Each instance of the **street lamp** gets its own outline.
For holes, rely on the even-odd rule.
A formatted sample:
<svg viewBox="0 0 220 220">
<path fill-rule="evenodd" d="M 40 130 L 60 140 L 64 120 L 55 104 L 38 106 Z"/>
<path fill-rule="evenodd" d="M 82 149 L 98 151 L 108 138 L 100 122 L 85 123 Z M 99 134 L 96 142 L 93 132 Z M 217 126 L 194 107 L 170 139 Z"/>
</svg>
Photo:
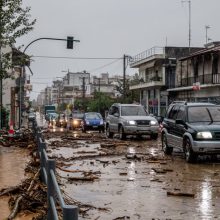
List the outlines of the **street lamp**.
<svg viewBox="0 0 220 220">
<path fill-rule="evenodd" d="M 188 3 L 189 5 L 189 40 L 188 38 L 189 42 L 189 52 L 190 54 L 191 40 L 191 0 L 183 0 L 180 2 L 184 3 Z"/>
<path fill-rule="evenodd" d="M 205 25 L 206 37 L 206 44 L 209 42 L 207 41 L 211 39 L 209 38 L 208 37 L 208 29 L 211 28 L 209 25 Z"/>
<path fill-rule="evenodd" d="M 51 40 L 62 41 L 66 41 L 67 43 L 67 49 L 73 49 L 73 43 L 76 42 L 80 42 L 79 40 L 75 40 L 74 37 L 70 36 L 69 35 L 66 39 L 54 38 L 48 37 L 38 38 L 30 42 L 24 49 L 23 53 L 24 55 L 28 47 L 34 43 L 35 42 L 41 40 Z M 21 126 L 21 76 L 22 72 L 20 75 L 19 84 L 19 91 L 20 97 L 19 102 L 20 100 L 19 113 L 19 129 Z M 0 98 L 0 103 L 1 101 L 1 96 Z M 0 115 L 1 113 L 1 108 L 0 110 Z M 21 67 L 24 68 L 24 66 Z M 1 85 L 1 80 L 0 83 Z M 1 53 L 1 49 L 0 51 Z"/>
</svg>

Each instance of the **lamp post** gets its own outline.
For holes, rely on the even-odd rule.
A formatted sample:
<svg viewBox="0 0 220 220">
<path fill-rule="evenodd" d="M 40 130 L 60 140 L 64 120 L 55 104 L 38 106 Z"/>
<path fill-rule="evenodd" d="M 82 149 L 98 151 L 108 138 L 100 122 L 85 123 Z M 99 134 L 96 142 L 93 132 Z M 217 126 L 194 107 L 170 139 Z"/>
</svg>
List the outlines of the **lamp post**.
<svg viewBox="0 0 220 220">
<path fill-rule="evenodd" d="M 25 53 L 29 46 L 33 44 L 35 42 L 41 40 L 51 40 L 62 41 L 66 41 L 67 43 L 67 49 L 73 49 L 73 43 L 76 42 L 81 42 L 78 40 L 74 40 L 74 37 L 72 37 L 68 36 L 66 39 L 56 38 L 48 37 L 38 38 L 32 41 L 24 48 L 23 53 Z M 19 80 L 19 96 L 20 94 L 19 103 L 20 101 L 19 106 L 19 129 L 21 126 L 21 100 L 22 102 L 21 95 L 21 75 L 20 73 Z M 21 74 L 23 71 L 24 65 L 23 67 L 22 65 L 22 69 Z M 1 91 L 1 95 L 2 97 L 2 93 Z M 1 99 L 0 97 L 0 101 L 1 103 Z"/>
<path fill-rule="evenodd" d="M 189 52 L 190 54 L 191 46 L 191 0 L 182 0 L 182 3 L 188 3 L 189 7 L 189 34 L 188 32 L 189 40 L 188 38 L 189 44 Z"/>
<path fill-rule="evenodd" d="M 205 25 L 206 39 L 206 44 L 207 44 L 209 39 L 208 36 L 208 29 L 211 27 L 209 25 Z"/>
</svg>

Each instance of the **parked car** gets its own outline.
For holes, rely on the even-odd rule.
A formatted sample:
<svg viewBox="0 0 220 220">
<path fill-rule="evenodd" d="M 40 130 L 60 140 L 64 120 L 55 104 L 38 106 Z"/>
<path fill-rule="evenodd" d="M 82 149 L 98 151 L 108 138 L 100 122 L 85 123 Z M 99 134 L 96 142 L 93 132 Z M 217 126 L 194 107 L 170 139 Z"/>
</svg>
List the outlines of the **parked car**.
<svg viewBox="0 0 220 220">
<path fill-rule="evenodd" d="M 115 133 L 119 133 L 120 140 L 121 139 L 125 139 L 127 135 L 135 135 L 139 137 L 143 135 L 150 135 L 151 139 L 156 139 L 158 138 L 159 126 L 157 120 L 153 117 L 149 115 L 142 105 L 130 104 L 125 104 L 115 103 L 110 107 L 106 120 L 106 133 L 107 137 L 112 138 Z"/>
<path fill-rule="evenodd" d="M 84 117 L 84 113 L 78 112 L 73 112 L 69 117 L 70 129 L 74 129 L 73 130 L 78 128 L 82 128 L 82 122 Z"/>
<path fill-rule="evenodd" d="M 188 162 L 195 162 L 198 156 L 204 154 L 213 154 L 215 155 L 220 154 L 220 106 L 215 105 L 210 103 L 197 103 L 177 102 L 173 102 L 169 107 L 165 116 L 162 123 L 163 127 L 161 136 L 162 140 L 162 147 L 163 151 L 167 154 L 172 154 L 173 148 L 178 148 L 184 151 L 186 160 Z"/>
<path fill-rule="evenodd" d="M 104 132 L 104 121 L 101 114 L 96 112 L 86 112 L 88 113 L 84 113 L 84 115 L 82 123 L 82 131 L 85 132 L 88 130 L 97 130 L 101 133 L 102 132 Z"/>
</svg>

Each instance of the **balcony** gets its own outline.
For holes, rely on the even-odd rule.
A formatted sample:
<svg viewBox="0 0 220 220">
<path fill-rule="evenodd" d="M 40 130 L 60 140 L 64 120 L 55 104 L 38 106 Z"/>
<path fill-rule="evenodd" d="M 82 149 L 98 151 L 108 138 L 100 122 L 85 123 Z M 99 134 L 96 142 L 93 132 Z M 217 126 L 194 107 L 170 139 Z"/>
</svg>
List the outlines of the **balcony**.
<svg viewBox="0 0 220 220">
<path fill-rule="evenodd" d="M 177 86 L 180 87 L 193 86 L 193 83 L 198 82 L 200 82 L 201 85 L 208 84 L 220 84 L 220 73 L 216 74 L 205 74 L 204 76 L 202 75 L 195 77 L 190 77 L 181 79 L 181 83 L 180 81 Z"/>
<path fill-rule="evenodd" d="M 149 61 L 153 59 L 160 58 L 164 58 L 165 56 L 165 54 L 164 47 L 153 47 L 149 49 L 136 55 L 137 56 L 132 57 L 132 59 L 130 63 L 130 67 L 133 68 L 137 68 L 139 65 Z"/>
<path fill-rule="evenodd" d="M 160 87 L 165 85 L 163 81 L 162 77 L 156 76 L 154 76 L 149 79 L 145 81 L 140 81 L 140 83 L 133 85 L 129 87 L 131 89 L 129 90 L 134 90 L 148 88 L 156 87 Z"/>
</svg>

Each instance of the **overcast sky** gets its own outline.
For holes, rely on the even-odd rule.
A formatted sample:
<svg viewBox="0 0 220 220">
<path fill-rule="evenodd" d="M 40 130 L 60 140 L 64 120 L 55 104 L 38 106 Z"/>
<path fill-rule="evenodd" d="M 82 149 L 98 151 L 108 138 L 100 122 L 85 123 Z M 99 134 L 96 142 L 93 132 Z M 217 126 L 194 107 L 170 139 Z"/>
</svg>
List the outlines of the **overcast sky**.
<svg viewBox="0 0 220 220">
<path fill-rule="evenodd" d="M 123 69 L 122 60 L 117 58 L 122 58 L 124 54 L 133 56 L 154 46 L 188 46 L 189 20 L 189 5 L 188 1 L 181 3 L 181 0 L 36 0 L 23 0 L 23 5 L 31 7 L 31 17 L 37 19 L 34 30 L 27 35 L 17 40 L 16 46 L 24 45 L 24 47 L 34 40 L 41 37 L 64 38 L 71 35 L 81 43 L 75 43 L 74 50 L 70 50 L 66 49 L 66 42 L 62 41 L 50 41 L 44 40 L 38 41 L 33 44 L 27 49 L 26 54 L 34 56 L 31 65 L 34 75 L 30 77 L 33 85 L 32 99 L 37 97 L 38 93 L 58 77 L 64 76 L 68 70 L 74 72 L 85 70 L 98 77 L 100 73 L 108 72 L 111 75 L 118 74 L 122 75 Z M 220 41 L 220 35 L 219 23 L 220 17 L 220 0 L 191 0 L 191 46 L 203 46 L 206 39 L 205 25 L 209 25 L 208 36 L 213 41 Z M 56 58 L 43 58 L 37 56 L 68 57 L 70 59 Z M 73 59 L 71 58 L 112 58 L 114 59 Z M 127 68 L 127 73 L 133 73 L 137 70 Z"/>
</svg>

